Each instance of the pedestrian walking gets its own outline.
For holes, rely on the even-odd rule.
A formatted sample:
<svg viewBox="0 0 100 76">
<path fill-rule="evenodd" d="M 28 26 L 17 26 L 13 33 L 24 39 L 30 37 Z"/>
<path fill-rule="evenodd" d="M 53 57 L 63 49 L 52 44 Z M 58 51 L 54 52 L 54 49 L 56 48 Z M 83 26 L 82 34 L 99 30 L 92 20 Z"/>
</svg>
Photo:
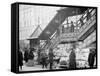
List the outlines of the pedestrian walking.
<svg viewBox="0 0 100 76">
<path fill-rule="evenodd" d="M 91 15 L 88 8 L 87 13 L 87 22 L 91 17 Z"/>
<path fill-rule="evenodd" d="M 41 58 L 42 62 L 41 60 L 42 64 L 42 68 L 47 68 L 47 60 L 48 56 L 47 55 L 44 51 L 44 49 L 41 54 Z"/>
<path fill-rule="evenodd" d="M 26 48 L 24 54 L 24 59 L 27 64 L 28 61 L 28 50 Z"/>
<path fill-rule="evenodd" d="M 53 50 L 54 49 L 50 48 L 49 53 L 49 58 L 50 68 L 48 69 L 52 70 L 53 64 L 53 56 L 54 58 Z"/>
<path fill-rule="evenodd" d="M 76 67 L 76 58 L 75 51 L 76 50 L 72 49 L 69 57 L 69 68 L 71 69 L 75 69 Z"/>
<path fill-rule="evenodd" d="M 34 59 L 34 55 L 32 50 L 31 49 L 28 56 L 30 60 L 33 60 Z"/>
<path fill-rule="evenodd" d="M 19 49 L 18 54 L 18 65 L 21 70 L 22 70 L 23 62 L 23 56 L 21 51 Z"/>
<path fill-rule="evenodd" d="M 70 32 L 74 32 L 74 24 L 72 20 L 71 22 L 71 28 Z"/>
<path fill-rule="evenodd" d="M 93 68 L 94 67 L 94 63 L 96 54 L 95 49 L 90 49 L 90 52 L 88 58 L 88 63 L 90 68 Z"/>
</svg>

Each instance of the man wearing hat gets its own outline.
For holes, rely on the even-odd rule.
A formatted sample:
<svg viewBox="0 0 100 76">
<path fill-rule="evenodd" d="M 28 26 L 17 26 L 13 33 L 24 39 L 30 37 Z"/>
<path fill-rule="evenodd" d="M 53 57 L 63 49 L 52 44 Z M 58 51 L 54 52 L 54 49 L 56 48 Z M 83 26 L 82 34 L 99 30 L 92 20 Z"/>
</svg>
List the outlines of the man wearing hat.
<svg viewBox="0 0 100 76">
<path fill-rule="evenodd" d="M 90 52 L 88 58 L 88 63 L 90 68 L 93 68 L 94 66 L 95 57 L 96 53 L 95 48 L 90 48 Z"/>
</svg>

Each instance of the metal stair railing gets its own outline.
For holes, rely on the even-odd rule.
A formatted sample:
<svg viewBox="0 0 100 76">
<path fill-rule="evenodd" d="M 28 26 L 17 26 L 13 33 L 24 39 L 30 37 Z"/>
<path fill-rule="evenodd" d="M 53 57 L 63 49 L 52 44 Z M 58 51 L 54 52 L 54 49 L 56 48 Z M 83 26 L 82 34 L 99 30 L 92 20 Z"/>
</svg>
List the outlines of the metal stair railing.
<svg viewBox="0 0 100 76">
<path fill-rule="evenodd" d="M 85 21 L 83 25 L 81 24 L 80 19 L 77 21 L 78 24 L 77 24 L 77 26 L 80 26 L 80 29 L 77 32 L 72 32 L 72 33 L 61 33 L 59 36 L 56 36 L 56 37 L 51 39 L 51 45 L 49 47 L 56 47 L 61 41 L 75 41 L 77 40 L 92 26 L 96 23 L 96 10 L 95 9 L 91 9 L 92 10 L 88 9 L 87 11 L 85 11 L 85 13 L 82 16 L 81 18 L 83 19 L 83 22 L 86 19 L 87 21 L 86 22 Z M 89 12 L 89 14 L 91 14 L 91 17 L 87 20 L 87 17 L 88 15 L 86 15 Z M 94 13 L 93 13 L 94 10 Z M 89 10 L 90 10 L 90 11 Z M 92 14 L 91 13 L 92 13 Z M 81 25 L 81 26 L 80 25 Z"/>
<path fill-rule="evenodd" d="M 88 30 L 96 23 L 96 13 L 94 13 L 91 17 L 79 30 L 77 37 L 78 39 Z M 94 10 L 95 10 L 95 9 L 94 8 Z M 91 12 L 92 12 L 92 11 L 91 10 Z"/>
<path fill-rule="evenodd" d="M 96 10 L 95 9 L 91 9 L 92 10 L 88 9 L 87 11 L 85 11 L 85 13 L 84 13 L 81 18 L 83 19 L 83 22 L 84 20 L 87 20 L 86 22 L 83 23 L 83 26 L 82 23 L 80 22 L 80 19 L 77 21 L 78 24 L 77 24 L 77 26 L 80 26 L 80 29 L 74 32 L 71 32 L 71 33 L 62 33 L 60 36 L 61 37 L 61 41 L 75 41 L 75 40 L 78 40 L 80 36 L 81 38 L 82 34 L 84 34 L 89 28 L 95 24 L 96 21 L 96 16 L 95 15 L 96 15 Z M 87 16 L 88 16 L 87 13 L 89 12 L 89 14 L 91 14 L 90 18 L 87 20 Z M 90 11 L 89 11 L 90 10 Z M 92 14 L 91 13 L 92 13 Z M 80 25 L 81 25 L 81 26 Z"/>
</svg>

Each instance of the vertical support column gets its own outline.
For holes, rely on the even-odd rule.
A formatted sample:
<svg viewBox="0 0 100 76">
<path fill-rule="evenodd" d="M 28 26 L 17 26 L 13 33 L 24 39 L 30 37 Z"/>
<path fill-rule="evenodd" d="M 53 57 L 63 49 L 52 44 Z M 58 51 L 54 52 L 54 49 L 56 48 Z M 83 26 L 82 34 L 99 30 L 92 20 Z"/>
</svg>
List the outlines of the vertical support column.
<svg viewBox="0 0 100 76">
<path fill-rule="evenodd" d="M 37 60 L 38 64 L 40 64 L 41 56 L 40 57 L 41 52 L 40 41 L 40 39 L 38 39 L 38 51 L 37 52 L 38 56 Z"/>
</svg>

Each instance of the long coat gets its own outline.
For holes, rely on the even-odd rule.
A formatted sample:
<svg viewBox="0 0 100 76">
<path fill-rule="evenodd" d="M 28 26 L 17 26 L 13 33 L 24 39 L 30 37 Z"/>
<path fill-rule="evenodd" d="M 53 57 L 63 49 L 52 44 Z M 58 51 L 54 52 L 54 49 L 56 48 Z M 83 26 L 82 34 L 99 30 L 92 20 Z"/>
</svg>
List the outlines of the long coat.
<svg viewBox="0 0 100 76">
<path fill-rule="evenodd" d="M 50 52 L 49 55 L 49 60 L 50 66 L 50 70 L 52 70 L 53 63 L 53 59 L 54 55 L 53 52 Z"/>
<path fill-rule="evenodd" d="M 71 27 L 70 32 L 74 32 L 74 24 L 71 24 Z"/>
<path fill-rule="evenodd" d="M 96 53 L 94 52 L 92 52 L 89 54 L 88 61 L 90 68 L 92 68 L 94 64 L 95 56 Z"/>
<path fill-rule="evenodd" d="M 18 51 L 18 65 L 21 66 L 23 65 L 23 56 L 21 51 Z"/>
<path fill-rule="evenodd" d="M 32 51 L 30 51 L 29 55 L 29 59 L 32 60 L 34 59 L 34 55 Z"/>
<path fill-rule="evenodd" d="M 69 59 L 69 68 L 71 69 L 75 69 L 76 67 L 76 56 L 74 51 L 72 49 Z"/>
<path fill-rule="evenodd" d="M 25 51 L 24 55 L 24 59 L 27 63 L 28 61 L 28 53 L 29 52 Z"/>
<path fill-rule="evenodd" d="M 41 54 L 41 61 L 42 65 L 46 65 L 47 63 L 47 59 L 48 57 L 46 53 L 44 52 L 42 53 Z"/>
</svg>

